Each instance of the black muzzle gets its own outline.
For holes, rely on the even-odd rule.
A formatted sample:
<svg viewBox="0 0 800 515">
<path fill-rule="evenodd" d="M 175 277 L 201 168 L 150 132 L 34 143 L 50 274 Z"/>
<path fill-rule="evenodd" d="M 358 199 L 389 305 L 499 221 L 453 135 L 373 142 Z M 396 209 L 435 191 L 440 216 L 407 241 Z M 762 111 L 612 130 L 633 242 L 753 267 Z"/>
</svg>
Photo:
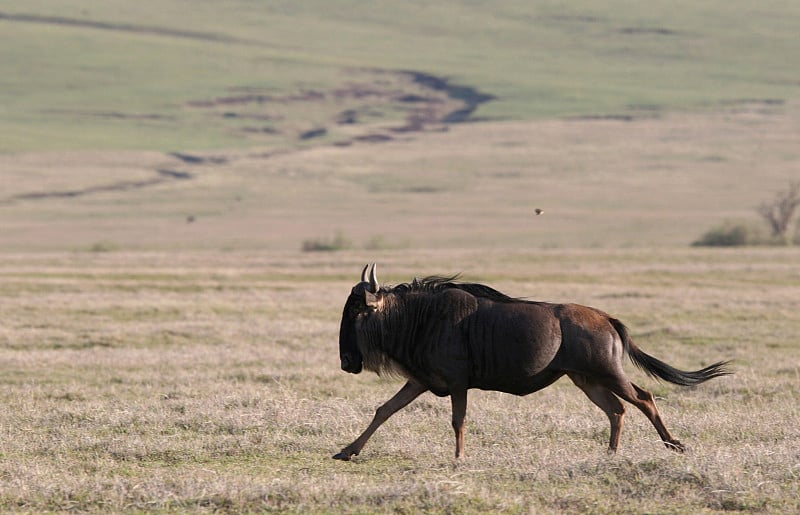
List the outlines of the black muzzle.
<svg viewBox="0 0 800 515">
<path fill-rule="evenodd" d="M 342 355 L 341 358 L 341 369 L 349 373 L 357 374 L 361 372 L 363 367 L 361 360 L 357 360 L 352 357 L 348 355 Z"/>
</svg>

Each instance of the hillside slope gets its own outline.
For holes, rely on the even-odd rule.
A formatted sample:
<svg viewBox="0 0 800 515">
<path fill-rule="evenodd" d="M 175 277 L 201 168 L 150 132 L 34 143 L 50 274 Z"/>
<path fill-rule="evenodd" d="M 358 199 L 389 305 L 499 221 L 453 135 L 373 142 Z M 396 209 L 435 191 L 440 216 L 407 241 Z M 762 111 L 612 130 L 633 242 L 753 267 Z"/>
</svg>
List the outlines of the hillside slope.
<svg viewBox="0 0 800 515">
<path fill-rule="evenodd" d="M 407 117 L 408 105 L 397 99 L 420 96 L 417 85 L 384 78 L 382 71 L 414 71 L 445 79 L 493 98 L 470 113 L 473 118 L 531 119 L 544 117 L 648 115 L 674 109 L 705 109 L 740 100 L 787 101 L 798 97 L 799 85 L 793 64 L 800 52 L 796 29 L 800 24 L 800 5 L 787 0 L 754 4 L 743 1 L 630 3 L 626 2 L 530 2 L 518 0 L 495 5 L 453 0 L 435 3 L 377 3 L 365 8 L 361 2 L 187 2 L 168 0 L 134 2 L 92 0 L 76 4 L 47 0 L 21 3 L 1 0 L 0 22 L 4 43 L 0 48 L 0 104 L 5 112 L 0 122 L 0 152 L 70 149 L 194 150 L 216 148 L 295 145 L 300 135 L 331 123 L 332 117 L 351 109 L 363 114 L 353 124 L 393 124 Z M 249 96 L 263 100 L 232 109 L 212 110 L 197 107 L 216 99 Z M 354 87 L 380 93 L 382 103 L 363 96 L 339 110 L 342 99 L 333 92 Z M 308 98 L 308 102 L 282 103 L 286 98 Z"/>
</svg>

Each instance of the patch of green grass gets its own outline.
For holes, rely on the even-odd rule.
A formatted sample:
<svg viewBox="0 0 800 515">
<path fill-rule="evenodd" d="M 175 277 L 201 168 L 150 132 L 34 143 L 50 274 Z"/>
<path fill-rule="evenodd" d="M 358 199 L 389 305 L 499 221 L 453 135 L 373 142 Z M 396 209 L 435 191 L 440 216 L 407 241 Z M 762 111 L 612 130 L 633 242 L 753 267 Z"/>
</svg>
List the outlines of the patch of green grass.
<svg viewBox="0 0 800 515">
<path fill-rule="evenodd" d="M 351 240 L 341 232 L 337 232 L 331 239 L 320 238 L 305 240 L 302 245 L 302 250 L 305 252 L 330 252 L 351 249 L 353 245 Z"/>
<path fill-rule="evenodd" d="M 114 251 L 119 250 L 119 246 L 113 242 L 107 241 L 103 241 L 94 243 L 87 249 L 91 252 L 110 252 Z"/>
</svg>

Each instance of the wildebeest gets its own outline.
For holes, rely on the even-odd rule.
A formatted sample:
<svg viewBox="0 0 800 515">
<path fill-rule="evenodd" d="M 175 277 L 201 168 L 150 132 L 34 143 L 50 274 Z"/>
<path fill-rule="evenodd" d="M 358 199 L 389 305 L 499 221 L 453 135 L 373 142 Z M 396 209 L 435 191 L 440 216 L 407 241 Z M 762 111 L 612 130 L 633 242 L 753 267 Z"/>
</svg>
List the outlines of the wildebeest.
<svg viewBox="0 0 800 515">
<path fill-rule="evenodd" d="M 668 448 L 682 453 L 685 448 L 667 429 L 655 405 L 653 395 L 630 381 L 623 370 L 623 357 L 627 354 L 634 364 L 651 376 L 684 386 L 697 385 L 715 377 L 730 374 L 725 360 L 696 371 L 681 371 L 645 353 L 634 344 L 626 328 L 620 321 L 597 309 L 575 304 L 557 304 L 513 298 L 482 284 L 456 282 L 457 277 L 430 277 L 391 287 L 379 288 L 374 264 L 363 269 L 360 282 L 353 287 L 344 307 L 339 336 L 341 369 L 358 374 L 365 368 L 379 374 L 389 373 L 404 376 L 408 381 L 391 399 L 377 409 L 374 419 L 361 435 L 333 457 L 342 461 L 358 455 L 372 434 L 393 414 L 428 390 L 438 396 L 451 396 L 453 425 L 456 441 L 455 458 L 463 457 L 468 389 L 475 388 L 525 395 L 547 387 L 565 374 L 609 417 L 611 427 L 608 452 L 613 454 L 618 448 L 625 410 L 620 398 L 638 407 L 648 418 Z"/>
</svg>

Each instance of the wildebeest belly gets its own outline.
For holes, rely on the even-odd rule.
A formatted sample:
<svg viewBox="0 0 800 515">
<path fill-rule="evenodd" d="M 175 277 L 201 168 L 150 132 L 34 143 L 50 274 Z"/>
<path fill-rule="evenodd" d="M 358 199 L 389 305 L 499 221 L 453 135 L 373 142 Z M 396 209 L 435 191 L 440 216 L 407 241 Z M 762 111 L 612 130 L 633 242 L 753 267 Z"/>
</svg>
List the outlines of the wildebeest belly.
<svg viewBox="0 0 800 515">
<path fill-rule="evenodd" d="M 498 304 L 494 303 L 479 309 L 472 321 L 468 336 L 469 357 L 471 366 L 470 387 L 522 395 L 544 388 L 564 373 L 550 367 L 559 349 L 561 342 L 560 324 L 548 305 L 528 303 Z"/>
<path fill-rule="evenodd" d="M 498 391 L 515 395 L 524 396 L 542 389 L 548 386 L 558 379 L 563 376 L 563 372 L 551 370 L 546 370 L 541 373 L 529 376 L 502 378 L 481 378 L 477 379 L 470 384 L 470 388 L 474 388 L 492 391 Z"/>
</svg>

